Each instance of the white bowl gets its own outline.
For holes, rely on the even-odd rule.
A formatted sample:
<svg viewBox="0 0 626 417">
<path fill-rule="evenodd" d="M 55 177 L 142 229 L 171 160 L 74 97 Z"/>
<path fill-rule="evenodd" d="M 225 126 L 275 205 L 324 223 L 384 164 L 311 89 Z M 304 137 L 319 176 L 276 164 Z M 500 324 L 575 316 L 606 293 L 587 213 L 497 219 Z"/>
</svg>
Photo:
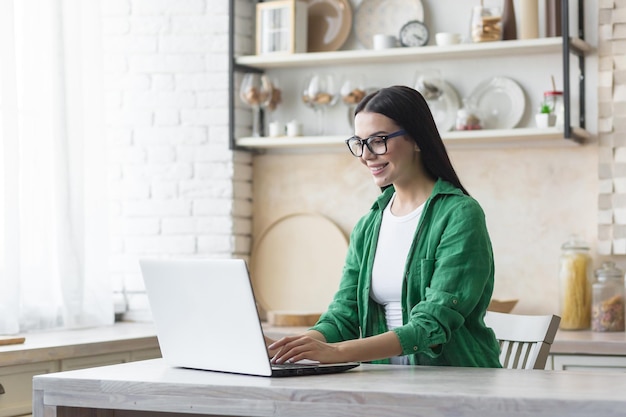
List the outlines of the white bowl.
<svg viewBox="0 0 626 417">
<path fill-rule="evenodd" d="M 435 38 L 436 44 L 440 46 L 445 46 L 457 44 L 461 43 L 461 36 L 459 33 L 443 32 L 439 32 L 441 33 L 436 33 Z"/>
</svg>

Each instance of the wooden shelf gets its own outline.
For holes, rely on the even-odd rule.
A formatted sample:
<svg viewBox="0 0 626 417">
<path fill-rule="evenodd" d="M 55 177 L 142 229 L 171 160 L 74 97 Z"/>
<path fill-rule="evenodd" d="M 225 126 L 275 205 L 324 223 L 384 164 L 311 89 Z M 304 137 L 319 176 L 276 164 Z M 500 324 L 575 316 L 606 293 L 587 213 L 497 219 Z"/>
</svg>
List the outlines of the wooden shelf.
<svg viewBox="0 0 626 417">
<path fill-rule="evenodd" d="M 263 70 L 286 68 L 300 68 L 326 66 L 380 64 L 434 61 L 447 59 L 452 60 L 464 59 L 503 58 L 526 55 L 549 54 L 562 54 L 564 38 L 560 37 L 534 39 L 462 44 L 447 46 L 432 46 L 378 50 L 370 50 L 366 49 L 328 52 L 242 56 L 234 58 L 235 64 L 241 70 L 252 68 Z M 517 129 L 446 132 L 441 135 L 447 148 L 481 148 L 530 146 L 535 147 L 558 146 L 570 146 L 589 141 L 590 135 L 586 130 L 572 127 L 570 139 L 565 139 L 564 129 L 515 128 Z M 301 137 L 243 137 L 234 139 L 234 144 L 237 148 L 282 151 L 333 149 L 343 150 L 345 137 L 341 136 L 305 136 Z M 583 54 L 593 49 L 588 43 L 578 38 L 569 38 L 569 47 L 577 54 Z"/>
<path fill-rule="evenodd" d="M 577 145 L 576 141 L 563 139 L 563 129 L 555 128 L 540 129 L 536 128 L 520 128 L 516 129 L 502 129 L 446 132 L 441 136 L 448 149 L 460 148 L 501 147 L 518 147 L 523 145 L 535 147 L 560 147 Z M 347 137 L 334 135 L 330 136 L 271 137 L 243 137 L 236 140 L 236 145 L 243 148 L 265 150 L 332 149 L 347 150 L 344 141 Z M 580 141 L 589 140 L 589 134 L 582 129 L 574 128 L 575 132 Z"/>
<path fill-rule="evenodd" d="M 235 59 L 236 65 L 265 69 L 313 66 L 371 64 L 408 62 L 413 61 L 424 61 L 446 59 L 475 59 L 487 57 L 496 57 L 546 53 L 553 54 L 561 53 L 563 41 L 561 37 L 554 37 L 525 40 L 518 40 L 494 42 L 460 44 L 448 46 L 434 46 L 399 48 L 380 50 L 355 50 L 311 53 L 240 56 Z M 578 49 L 587 51 L 591 49 L 590 45 L 579 39 L 573 39 L 569 42 Z"/>
</svg>

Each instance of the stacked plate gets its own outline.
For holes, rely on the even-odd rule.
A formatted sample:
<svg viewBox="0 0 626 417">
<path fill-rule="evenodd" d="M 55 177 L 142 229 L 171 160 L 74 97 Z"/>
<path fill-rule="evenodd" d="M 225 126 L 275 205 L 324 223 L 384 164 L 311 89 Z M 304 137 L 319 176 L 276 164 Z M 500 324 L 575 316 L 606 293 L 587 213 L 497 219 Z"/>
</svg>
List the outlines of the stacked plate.
<svg viewBox="0 0 626 417">
<path fill-rule="evenodd" d="M 383 34 L 398 37 L 400 29 L 405 23 L 411 20 L 424 21 L 424 9 L 421 0 L 363 0 L 356 11 L 354 28 L 357 39 L 366 49 L 373 49 L 373 38 L 374 34 Z"/>
<path fill-rule="evenodd" d="M 526 100 L 524 92 L 520 85 L 512 79 L 504 77 L 494 77 L 483 81 L 474 89 L 468 98 L 468 102 L 478 111 L 483 123 L 483 129 L 511 129 L 517 126 L 521 120 L 524 114 L 526 105 Z"/>
</svg>

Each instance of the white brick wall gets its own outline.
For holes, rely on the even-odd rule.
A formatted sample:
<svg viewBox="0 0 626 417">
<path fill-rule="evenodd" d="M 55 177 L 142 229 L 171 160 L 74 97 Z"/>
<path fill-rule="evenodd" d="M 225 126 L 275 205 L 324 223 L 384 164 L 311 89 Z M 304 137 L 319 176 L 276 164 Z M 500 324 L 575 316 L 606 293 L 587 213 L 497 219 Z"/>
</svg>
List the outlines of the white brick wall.
<svg viewBox="0 0 626 417">
<path fill-rule="evenodd" d="M 102 2 L 103 22 L 103 38 L 109 171 L 109 187 L 112 239 L 110 264 L 112 280 L 117 291 L 128 290 L 129 318 L 141 318 L 146 305 L 137 259 L 142 256 L 228 257 L 249 255 L 251 237 L 251 155 L 228 150 L 228 67 L 228 0 L 108 0 Z M 237 17 L 238 28 L 251 28 L 250 0 L 239 0 L 237 10 L 249 14 Z M 245 29 L 237 48 L 252 48 L 251 29 Z"/>
</svg>

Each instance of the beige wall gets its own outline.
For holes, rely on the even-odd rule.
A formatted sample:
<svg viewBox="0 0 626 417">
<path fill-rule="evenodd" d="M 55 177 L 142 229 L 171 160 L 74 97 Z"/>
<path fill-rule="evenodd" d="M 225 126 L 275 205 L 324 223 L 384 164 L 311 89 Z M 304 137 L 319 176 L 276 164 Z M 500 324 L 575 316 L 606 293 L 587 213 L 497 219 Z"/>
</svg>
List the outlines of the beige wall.
<svg viewBox="0 0 626 417">
<path fill-rule="evenodd" d="M 590 239 L 595 239 L 597 211 L 597 145 L 545 149 L 502 149 L 456 150 L 449 153 L 463 183 L 484 208 L 494 247 L 496 262 L 496 298 L 519 298 L 520 302 L 515 311 L 523 313 L 556 313 L 558 308 L 558 261 L 561 245 L 571 233 L 578 233 Z M 253 188 L 254 214 L 253 234 L 256 238 L 274 221 L 282 216 L 299 212 L 316 212 L 329 217 L 348 235 L 358 218 L 368 210 L 378 193 L 369 173 L 346 152 L 294 154 L 269 154 L 254 156 Z"/>
</svg>

